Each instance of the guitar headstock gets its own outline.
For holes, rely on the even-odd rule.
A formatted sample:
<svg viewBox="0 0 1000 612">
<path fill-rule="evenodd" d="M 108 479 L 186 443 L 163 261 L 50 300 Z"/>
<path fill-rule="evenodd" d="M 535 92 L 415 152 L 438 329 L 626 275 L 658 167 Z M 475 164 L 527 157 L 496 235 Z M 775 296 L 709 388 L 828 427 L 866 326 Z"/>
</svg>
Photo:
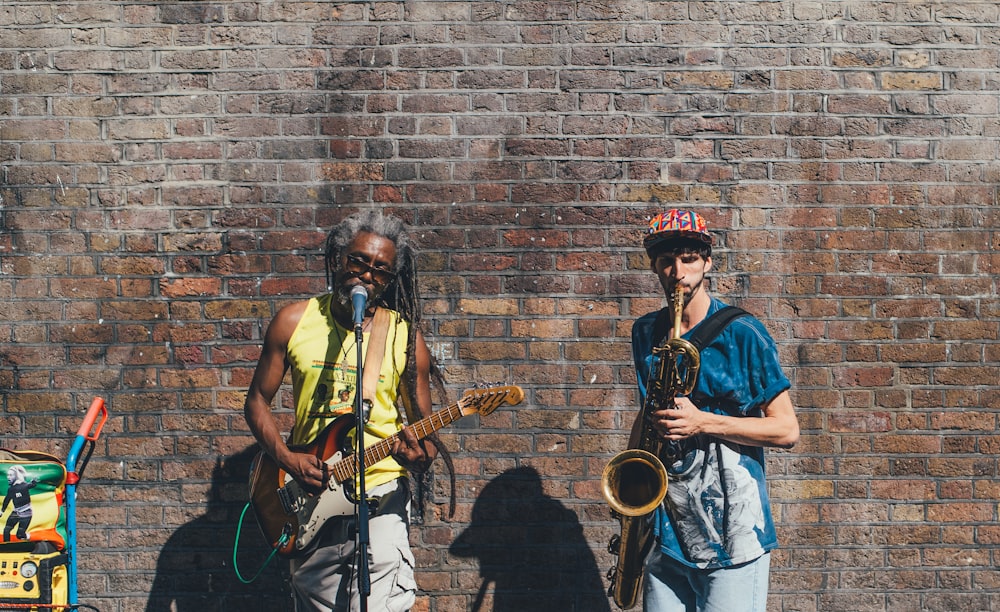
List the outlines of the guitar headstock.
<svg viewBox="0 0 1000 612">
<path fill-rule="evenodd" d="M 504 404 L 515 405 L 521 402 L 524 397 L 524 392 L 519 386 L 513 385 L 476 388 L 466 390 L 459 401 L 459 405 L 463 414 L 467 416 L 478 412 L 482 416 L 488 415 Z"/>
</svg>

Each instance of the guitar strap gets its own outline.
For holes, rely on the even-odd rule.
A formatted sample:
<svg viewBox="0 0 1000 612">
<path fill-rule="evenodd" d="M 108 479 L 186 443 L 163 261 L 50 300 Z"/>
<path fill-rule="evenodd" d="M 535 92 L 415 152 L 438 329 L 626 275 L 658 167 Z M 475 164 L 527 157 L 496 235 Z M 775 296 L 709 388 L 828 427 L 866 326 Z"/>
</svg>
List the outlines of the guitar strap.
<svg viewBox="0 0 1000 612">
<path fill-rule="evenodd" d="M 382 362 L 384 357 L 390 319 L 388 311 L 383 308 L 377 308 L 372 323 L 372 330 L 370 334 L 364 360 L 364 372 L 362 383 L 363 399 L 371 405 L 374 404 Z"/>
<path fill-rule="evenodd" d="M 364 360 L 364 372 L 362 383 L 363 401 L 367 403 L 370 409 L 374 404 L 382 363 L 384 357 L 387 338 L 391 317 L 386 309 L 378 307 L 374 315 Z M 402 479 L 398 488 L 378 498 L 375 507 L 374 515 L 379 516 L 391 513 L 398 514 L 405 522 L 406 518 L 406 504 L 410 501 L 409 481 Z"/>
<path fill-rule="evenodd" d="M 422 524 L 427 493 L 432 489 L 430 471 L 421 473 L 411 473 L 410 477 L 414 480 L 416 496 L 413 500 L 415 512 L 411 516 L 411 520 Z M 435 446 L 441 459 L 449 470 L 450 484 L 449 518 L 453 518 L 456 510 L 456 490 L 457 486 L 454 466 L 450 453 L 435 433 L 424 438 Z M 421 419 L 412 401 L 407 377 L 405 375 L 401 382 L 403 389 L 398 398 L 399 403 L 403 406 L 408 424 L 413 424 Z M 431 356 L 431 370 L 432 386 L 435 379 L 436 367 Z M 438 373 L 436 380 L 441 381 L 443 391 L 443 381 Z"/>
</svg>

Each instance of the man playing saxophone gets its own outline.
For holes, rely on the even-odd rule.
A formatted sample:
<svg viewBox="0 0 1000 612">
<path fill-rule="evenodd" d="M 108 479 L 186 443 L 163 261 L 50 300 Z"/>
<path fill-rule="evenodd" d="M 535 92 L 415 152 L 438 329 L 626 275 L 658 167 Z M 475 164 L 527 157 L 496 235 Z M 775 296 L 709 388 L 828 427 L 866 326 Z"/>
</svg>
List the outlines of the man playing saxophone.
<svg viewBox="0 0 1000 612">
<path fill-rule="evenodd" d="M 669 477 L 666 497 L 651 517 L 656 540 L 646 560 L 643 585 L 645 611 L 765 611 L 768 586 L 770 551 L 778 546 L 765 482 L 764 447 L 791 448 L 799 439 L 799 426 L 789 394 L 790 383 L 779 362 L 775 344 L 760 321 L 746 314 L 732 320 L 699 348 L 700 365 L 693 391 L 687 396 L 662 398 L 659 406 L 647 413 L 647 422 L 633 425 L 633 438 L 647 425 L 664 441 L 661 455 Z M 693 211 L 671 210 L 653 217 L 643 242 L 652 272 L 656 274 L 670 304 L 663 310 L 672 314 L 675 296 L 684 296 L 679 329 L 674 331 L 674 318 L 653 312 L 639 318 L 632 329 L 633 355 L 642 402 L 646 403 L 651 371 L 656 373 L 662 339 L 674 335 L 685 339 L 697 337 L 697 327 L 727 305 L 709 294 L 706 276 L 712 269 L 712 238 L 702 217 Z"/>
</svg>

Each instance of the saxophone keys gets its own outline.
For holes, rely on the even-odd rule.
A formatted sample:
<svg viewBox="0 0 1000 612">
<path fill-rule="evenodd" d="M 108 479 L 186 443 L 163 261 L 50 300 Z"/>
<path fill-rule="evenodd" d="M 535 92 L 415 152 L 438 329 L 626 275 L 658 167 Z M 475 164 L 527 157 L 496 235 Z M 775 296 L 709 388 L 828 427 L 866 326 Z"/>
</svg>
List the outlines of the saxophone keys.
<svg viewBox="0 0 1000 612">
<path fill-rule="evenodd" d="M 614 534 L 610 539 L 608 545 L 608 552 L 614 555 L 618 555 L 620 550 L 621 542 L 621 538 L 619 534 Z"/>
</svg>

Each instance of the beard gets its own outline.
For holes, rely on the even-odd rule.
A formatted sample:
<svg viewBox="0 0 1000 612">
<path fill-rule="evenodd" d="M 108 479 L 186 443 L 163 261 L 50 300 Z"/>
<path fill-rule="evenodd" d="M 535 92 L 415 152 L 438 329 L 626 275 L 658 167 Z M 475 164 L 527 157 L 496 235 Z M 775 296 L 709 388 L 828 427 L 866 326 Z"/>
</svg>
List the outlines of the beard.
<svg viewBox="0 0 1000 612">
<path fill-rule="evenodd" d="M 702 288 L 705 282 L 706 276 L 702 275 L 698 282 L 688 288 L 691 290 L 684 292 L 683 297 L 684 306 L 687 306 L 695 296 Z M 665 291 L 668 296 L 673 296 L 676 285 L 676 283 L 668 287 L 665 279 L 662 284 Z"/>
<path fill-rule="evenodd" d="M 333 286 L 329 289 L 335 303 L 340 306 L 348 309 L 352 309 L 352 299 L 350 294 L 354 284 L 350 282 L 353 278 L 342 271 L 338 271 L 334 276 L 333 281 Z"/>
<path fill-rule="evenodd" d="M 339 305 L 349 310 L 353 309 L 353 302 L 351 294 L 352 289 L 356 286 L 361 286 L 368 290 L 366 284 L 350 284 L 343 281 L 347 279 L 337 278 L 336 286 L 331 289 L 331 293 L 335 302 Z M 386 288 L 375 285 L 372 290 L 368 292 L 366 308 L 371 308 L 379 304 Z"/>
<path fill-rule="evenodd" d="M 685 306 L 689 304 L 695 296 L 697 292 L 701 289 L 703 285 L 705 280 L 705 276 L 703 274 L 696 284 L 690 287 L 690 292 L 684 293 L 684 302 Z"/>
<path fill-rule="evenodd" d="M 338 283 L 336 287 L 333 288 L 332 294 L 337 303 L 342 306 L 350 306 L 352 305 L 350 293 L 350 288 L 342 283 Z"/>
</svg>

